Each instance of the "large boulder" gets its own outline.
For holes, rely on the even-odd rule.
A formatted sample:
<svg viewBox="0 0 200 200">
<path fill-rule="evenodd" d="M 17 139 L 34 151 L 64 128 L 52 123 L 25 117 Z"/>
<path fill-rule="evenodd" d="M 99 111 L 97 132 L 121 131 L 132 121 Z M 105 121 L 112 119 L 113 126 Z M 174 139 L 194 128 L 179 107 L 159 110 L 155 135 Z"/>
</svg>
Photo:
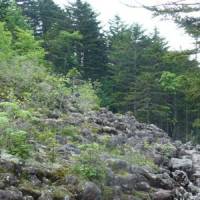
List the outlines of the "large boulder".
<svg viewBox="0 0 200 200">
<path fill-rule="evenodd" d="M 180 185 L 185 187 L 189 184 L 189 180 L 187 175 L 184 171 L 176 170 L 176 171 L 172 173 L 174 180 Z"/>
<path fill-rule="evenodd" d="M 86 182 L 83 187 L 82 198 L 80 199 L 85 200 L 99 200 L 103 199 L 101 197 L 101 191 L 97 185 L 92 182 Z"/>
<path fill-rule="evenodd" d="M 177 158 L 173 158 L 171 159 L 169 164 L 170 168 L 172 168 L 173 171 L 178 170 L 182 170 L 188 173 L 191 173 L 192 171 L 193 163 L 192 165 L 192 160 L 190 159 L 185 158 L 181 159 Z"/>
<path fill-rule="evenodd" d="M 17 188 L 11 187 L 11 188 L 4 190 L 0 190 L 0 200 L 21 200 L 23 199 L 22 192 L 20 192 Z"/>
</svg>

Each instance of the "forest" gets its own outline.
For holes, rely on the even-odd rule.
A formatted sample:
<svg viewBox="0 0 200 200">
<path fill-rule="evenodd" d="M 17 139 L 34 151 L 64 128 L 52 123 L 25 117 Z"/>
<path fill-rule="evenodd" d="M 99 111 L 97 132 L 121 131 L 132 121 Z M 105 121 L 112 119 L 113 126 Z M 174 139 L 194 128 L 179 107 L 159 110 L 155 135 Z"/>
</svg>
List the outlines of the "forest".
<svg viewBox="0 0 200 200">
<path fill-rule="evenodd" d="M 0 0 L 0 200 L 200 200 L 200 79 L 199 54 L 200 18 L 195 13 L 200 11 L 200 4 L 181 0 L 155 6 L 139 5 L 153 14 L 164 19 L 172 20 L 189 35 L 194 39 L 194 49 L 180 51 L 172 51 L 169 45 L 156 28 L 150 33 L 137 23 L 127 24 L 118 16 L 114 16 L 110 21 L 107 29 L 101 25 L 97 14 L 89 3 L 82 0 L 77 0 L 64 7 L 60 7 L 52 0 Z"/>
<path fill-rule="evenodd" d="M 88 3 L 81 0 L 78 0 L 63 8 L 56 4 L 51 0 L 0 0 L 0 7 L 1 34 L 0 49 L 1 66 L 7 61 L 7 66 L 11 65 L 11 58 L 19 56 L 26 60 L 36 60 L 39 64 L 44 66 L 50 73 L 60 77 L 65 77 L 71 69 L 78 72 L 82 80 L 88 82 L 98 96 L 100 105 L 108 108 L 114 112 L 123 113 L 132 112 L 137 119 L 143 122 L 155 124 L 166 131 L 171 137 L 185 141 L 190 140 L 200 140 L 200 78 L 199 80 L 200 70 L 198 60 L 198 39 L 200 34 L 198 18 L 192 17 L 183 17 L 182 13 L 194 12 L 199 8 L 192 5 L 192 9 L 182 5 L 163 5 L 163 7 L 147 7 L 156 15 L 161 15 L 169 17 L 173 20 L 189 34 L 193 38 L 196 45 L 193 50 L 175 51 L 171 51 L 165 39 L 161 37 L 157 28 L 150 34 L 140 25 L 136 23 L 131 24 L 127 24 L 122 21 L 119 16 L 115 16 L 110 21 L 108 30 L 103 29 L 96 13 Z M 10 95 L 6 88 L 1 87 L 1 98 L 5 99 L 5 95 Z M 2 73 L 11 73 L 7 67 L 7 72 L 2 71 Z M 28 80 L 27 87 L 31 84 L 31 80 Z M 16 99 L 21 98 L 18 92 Z M 14 62 L 22 62 L 21 58 Z M 6 82 L 1 80 L 1 86 Z M 26 78 L 22 76 L 21 79 Z M 27 91 L 20 91 L 24 93 Z"/>
</svg>

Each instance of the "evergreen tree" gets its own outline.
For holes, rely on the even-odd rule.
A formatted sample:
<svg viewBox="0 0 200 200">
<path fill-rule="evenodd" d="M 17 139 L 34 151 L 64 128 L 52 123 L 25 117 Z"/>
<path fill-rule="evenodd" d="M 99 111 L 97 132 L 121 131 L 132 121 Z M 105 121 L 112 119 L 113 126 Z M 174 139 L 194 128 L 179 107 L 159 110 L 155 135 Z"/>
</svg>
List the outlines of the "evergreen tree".
<svg viewBox="0 0 200 200">
<path fill-rule="evenodd" d="M 103 34 L 101 32 L 100 23 L 98 22 L 96 13 L 93 11 L 89 4 L 81 1 L 82 0 L 78 0 L 73 4 L 72 4 L 67 13 L 70 13 L 72 23 L 74 31 L 78 31 L 82 36 L 81 44 L 76 46 L 76 52 L 78 56 L 79 66 L 80 69 L 83 74 L 84 78 L 88 79 L 89 78 L 93 79 L 94 80 L 99 79 L 105 76 L 106 72 L 107 57 L 106 52 L 106 41 Z"/>
<path fill-rule="evenodd" d="M 196 60 L 199 52 L 199 46 L 200 40 L 199 42 L 200 36 L 200 18 L 199 14 L 200 8 L 199 3 L 195 1 L 189 2 L 186 0 L 178 1 L 180 0 L 176 0 L 174 1 L 169 1 L 165 3 L 158 5 L 148 6 L 144 5 L 142 6 L 152 11 L 157 16 L 164 15 L 165 18 L 173 20 L 173 21 L 181 27 L 185 29 L 186 33 L 188 33 L 194 39 L 195 49 L 190 53 L 192 54 L 196 54 Z"/>
<path fill-rule="evenodd" d="M 78 66 L 78 60 L 75 47 L 80 43 L 82 37 L 81 36 L 78 32 L 74 32 L 72 33 L 65 31 L 60 31 L 57 35 L 53 36 L 49 34 L 51 34 L 51 31 L 46 37 L 46 41 L 45 39 L 46 45 L 46 49 L 48 53 L 46 57 L 46 58 L 54 64 L 54 70 L 56 73 L 60 73 L 66 75 L 69 70 Z"/>
<path fill-rule="evenodd" d="M 39 36 L 43 36 L 55 26 L 59 24 L 61 27 L 65 23 L 64 12 L 59 6 L 55 4 L 53 0 L 17 0 L 17 4 L 22 8 L 23 13 L 28 19 L 28 21 L 34 31 L 35 35 Z"/>
<path fill-rule="evenodd" d="M 13 0 L 0 0 L 0 20 L 3 21 L 6 15 L 8 7 L 11 5 L 12 1 Z"/>
</svg>

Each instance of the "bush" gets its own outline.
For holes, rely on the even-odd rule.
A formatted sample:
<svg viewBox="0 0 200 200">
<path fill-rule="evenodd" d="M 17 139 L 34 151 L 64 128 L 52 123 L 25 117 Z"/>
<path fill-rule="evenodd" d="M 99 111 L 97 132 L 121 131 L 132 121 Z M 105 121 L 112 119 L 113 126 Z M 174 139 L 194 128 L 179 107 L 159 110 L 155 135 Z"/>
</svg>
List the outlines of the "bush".
<svg viewBox="0 0 200 200">
<path fill-rule="evenodd" d="M 45 131 L 37 133 L 36 139 L 43 144 L 44 144 L 48 147 L 49 151 L 48 152 L 48 156 L 51 162 L 55 162 L 57 153 L 56 154 L 56 149 L 55 149 L 58 145 L 57 141 L 56 140 L 56 136 L 55 132 L 49 130 L 45 130 Z"/>
<path fill-rule="evenodd" d="M 14 119 L 19 118 L 25 120 L 30 119 L 32 117 L 32 113 L 29 111 L 21 109 L 19 105 L 17 104 L 19 103 L 13 102 L 1 102 L 0 105 L 0 109 L 3 111 L 5 111 L 6 115 L 9 116 L 9 117 Z"/>
<path fill-rule="evenodd" d="M 80 95 L 77 102 L 79 106 L 80 109 L 85 112 L 91 110 L 95 110 L 99 109 L 100 105 L 100 100 L 97 95 L 94 89 L 93 88 L 92 84 L 89 82 L 87 82 L 82 85 L 80 85 L 77 89 L 77 90 Z"/>
<path fill-rule="evenodd" d="M 101 161 L 100 156 L 98 150 L 97 150 L 91 146 L 88 149 L 86 146 L 86 150 L 81 154 L 73 168 L 73 170 L 74 172 L 82 177 L 91 181 L 98 181 L 103 182 L 105 181 L 106 173 L 106 169 L 104 163 Z"/>
<path fill-rule="evenodd" d="M 80 129 L 78 127 L 71 125 L 64 127 L 61 131 L 61 135 L 66 136 L 73 142 L 77 141 L 78 140 L 79 140 Z"/>
<path fill-rule="evenodd" d="M 2 114 L 2 111 L 0 114 L 0 127 L 1 129 L 7 127 L 9 124 L 9 120 L 7 116 Z"/>
<path fill-rule="evenodd" d="M 7 136 L 7 146 L 8 152 L 12 154 L 12 155 L 16 155 L 22 158 L 27 159 L 30 154 L 30 150 L 31 152 L 32 147 L 29 143 L 28 145 L 28 134 L 24 131 L 14 131 L 16 132 L 7 133 L 6 138 Z"/>
</svg>

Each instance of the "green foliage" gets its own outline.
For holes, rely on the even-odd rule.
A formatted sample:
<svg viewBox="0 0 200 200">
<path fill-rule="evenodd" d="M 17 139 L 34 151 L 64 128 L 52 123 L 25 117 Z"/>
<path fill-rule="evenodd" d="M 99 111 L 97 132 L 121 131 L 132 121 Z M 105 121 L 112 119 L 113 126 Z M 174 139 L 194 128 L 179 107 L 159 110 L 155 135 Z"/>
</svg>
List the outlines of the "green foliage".
<svg viewBox="0 0 200 200">
<path fill-rule="evenodd" d="M 161 147 L 161 152 L 163 155 L 164 156 L 168 158 L 173 155 L 174 150 L 175 152 L 175 148 L 172 144 L 168 143 L 170 144 L 163 144 Z"/>
<path fill-rule="evenodd" d="M 0 105 L 0 110 L 1 108 L 3 112 L 4 110 L 6 114 L 7 115 L 12 118 L 14 119 L 19 118 L 25 120 L 31 119 L 32 115 L 33 114 L 29 111 L 21 109 L 19 105 L 15 102 L 1 102 Z"/>
<path fill-rule="evenodd" d="M 21 11 L 17 6 L 14 0 L 11 0 L 10 3 L 5 11 L 5 13 L 3 21 L 6 21 L 6 26 L 9 31 L 14 35 L 15 35 L 15 32 L 16 28 L 21 28 L 19 29 L 28 30 L 26 29 L 30 28 L 27 23 L 25 17 L 23 16 Z"/>
<path fill-rule="evenodd" d="M 193 127 L 198 128 L 200 128 L 200 119 L 196 119 L 193 123 Z"/>
<path fill-rule="evenodd" d="M 84 79 L 89 79 L 95 80 L 103 78 L 107 72 L 107 56 L 106 51 L 107 53 L 106 41 L 104 36 L 101 31 L 100 23 L 97 19 L 97 14 L 94 12 L 89 4 L 81 0 L 77 0 L 72 4 L 66 8 L 66 14 L 70 20 L 73 25 L 71 30 L 77 31 L 81 34 L 82 38 L 79 44 L 76 44 L 75 47 L 78 60 L 78 69 L 82 72 Z"/>
<path fill-rule="evenodd" d="M 199 31 L 194 23 L 196 17 L 186 18 L 180 15 L 181 10 L 177 11 L 176 22 L 185 28 L 187 32 L 193 36 L 196 41 L 196 51 L 170 51 L 165 41 L 156 30 L 151 34 L 147 34 L 142 27 L 136 24 L 130 25 L 124 24 L 118 16 L 111 22 L 107 37 L 103 32 L 97 19 L 97 15 L 88 3 L 78 0 L 63 10 L 51 0 L 42 1 L 38 0 L 23 0 L 17 1 L 18 5 L 12 0 L 7 1 L 3 0 L 0 3 L 0 33 L 1 37 L 0 46 L 0 99 L 4 102 L 0 104 L 0 125 L 2 133 L 6 135 L 8 126 L 15 131 L 20 130 L 30 132 L 31 137 L 36 132 L 44 132 L 45 123 L 40 119 L 57 118 L 67 115 L 67 111 L 71 108 L 81 112 L 85 112 L 98 109 L 101 104 L 117 112 L 131 111 L 141 121 L 155 124 L 164 129 L 176 139 L 187 139 L 191 134 L 195 137 L 199 136 L 200 84 L 198 63 L 189 57 L 189 53 L 197 53 Z M 73 137 L 80 131 L 70 126 L 63 129 L 63 134 Z M 119 149 L 112 149 L 113 154 L 124 154 L 123 150 Z M 50 142 L 53 150 L 55 145 L 54 140 Z M 94 128 L 90 128 L 94 133 L 99 131 Z M 164 14 L 173 14 L 168 12 L 164 8 Z M 101 81 L 92 83 L 89 79 Z M 37 119 L 37 125 L 33 123 L 33 119 Z M 52 67 L 57 75 L 53 74 Z M 51 138 L 55 137 L 49 133 Z M 182 9 L 189 9 L 184 6 Z"/>
<path fill-rule="evenodd" d="M 32 148 L 30 144 L 28 144 L 28 133 L 24 131 L 14 131 L 16 132 L 11 132 L 6 134 L 7 142 L 7 146 L 8 152 L 14 155 L 16 155 L 20 157 L 25 159 L 29 157 L 31 149 Z"/>
<path fill-rule="evenodd" d="M 27 60 L 28 59 L 36 59 L 36 61 L 39 61 L 44 59 L 45 52 L 43 48 L 40 46 L 40 42 L 35 40 L 33 35 L 31 31 L 23 30 L 18 28 L 16 31 L 16 36 L 14 44 L 14 49 L 17 55 L 25 56 Z"/>
<path fill-rule="evenodd" d="M 7 116 L 6 115 L 2 115 L 2 111 L 0 114 L 0 129 L 7 127 L 9 124 L 9 120 Z M 4 113 L 3 112 L 3 114 L 4 114 Z"/>
<path fill-rule="evenodd" d="M 4 23 L 0 22 L 0 33 L 1 37 L 0 44 L 0 60 L 3 61 L 9 58 L 12 54 L 13 53 L 11 47 L 11 42 L 12 40 L 11 33 L 5 30 Z"/>
<path fill-rule="evenodd" d="M 0 105 L 0 111 L 1 109 L 0 116 L 0 124 L 1 134 L 0 138 L 1 140 L 0 144 L 1 148 L 5 148 L 10 154 L 16 155 L 24 159 L 28 158 L 32 149 L 32 145 L 30 145 L 28 141 L 29 137 L 28 133 L 25 130 L 25 126 L 26 128 L 29 124 L 29 119 L 31 119 L 32 115 L 32 113 L 28 111 L 21 109 L 19 105 L 15 102 L 1 102 Z M 24 130 L 21 129 L 23 126 Z"/>
<path fill-rule="evenodd" d="M 175 73 L 167 72 L 163 72 L 161 76 L 160 83 L 163 88 L 165 91 L 174 92 L 181 87 L 181 81 L 182 75 L 181 77 L 177 77 Z"/>
<path fill-rule="evenodd" d="M 49 34 L 45 42 L 48 42 L 48 45 L 47 52 L 48 50 L 47 59 L 50 61 L 55 65 L 54 68 L 55 72 L 59 73 L 63 73 L 61 74 L 66 75 L 67 71 L 73 68 L 78 66 L 78 60 L 77 56 L 74 52 L 74 46 L 79 43 L 82 37 L 81 36 L 78 32 L 74 32 L 72 33 L 65 31 L 61 31 L 57 34 L 56 34 L 53 36 Z"/>
<path fill-rule="evenodd" d="M 146 166 L 154 170 L 158 170 L 158 167 L 151 158 L 149 158 L 143 154 L 139 152 L 133 152 L 131 153 L 127 153 L 124 157 L 125 160 L 130 163 L 133 164 L 140 166 Z"/>
<path fill-rule="evenodd" d="M 89 82 L 88 82 L 84 84 L 79 86 L 77 89 L 77 91 L 80 95 L 80 96 L 77 101 L 78 104 L 81 110 L 85 112 L 91 110 L 95 110 L 99 109 L 100 105 L 100 100 L 96 93 L 96 92 L 93 88 L 92 84 Z"/>
<path fill-rule="evenodd" d="M 61 134 L 65 136 L 69 136 L 73 138 L 77 136 L 80 132 L 79 128 L 75 126 L 71 125 L 64 127 Z"/>
<path fill-rule="evenodd" d="M 49 130 L 45 130 L 42 132 L 37 133 L 36 137 L 37 141 L 41 142 L 41 143 L 46 145 L 47 146 L 49 150 L 48 152 L 48 156 L 51 162 L 55 162 L 57 153 L 56 150 L 56 146 L 57 148 L 58 144 L 56 140 L 56 136 L 55 132 Z"/>
<path fill-rule="evenodd" d="M 75 79 L 81 76 L 80 72 L 75 68 L 73 68 L 69 70 L 66 76 L 68 78 L 71 80 Z"/>
<path fill-rule="evenodd" d="M 91 181 L 100 181 L 101 183 L 105 181 L 106 173 L 106 169 L 104 164 L 100 159 L 100 157 L 96 144 L 91 144 L 93 145 L 87 145 L 83 147 L 82 146 L 82 150 L 84 148 L 85 149 L 83 153 L 82 153 L 73 167 L 73 170 L 74 172 L 82 177 Z"/>
</svg>

